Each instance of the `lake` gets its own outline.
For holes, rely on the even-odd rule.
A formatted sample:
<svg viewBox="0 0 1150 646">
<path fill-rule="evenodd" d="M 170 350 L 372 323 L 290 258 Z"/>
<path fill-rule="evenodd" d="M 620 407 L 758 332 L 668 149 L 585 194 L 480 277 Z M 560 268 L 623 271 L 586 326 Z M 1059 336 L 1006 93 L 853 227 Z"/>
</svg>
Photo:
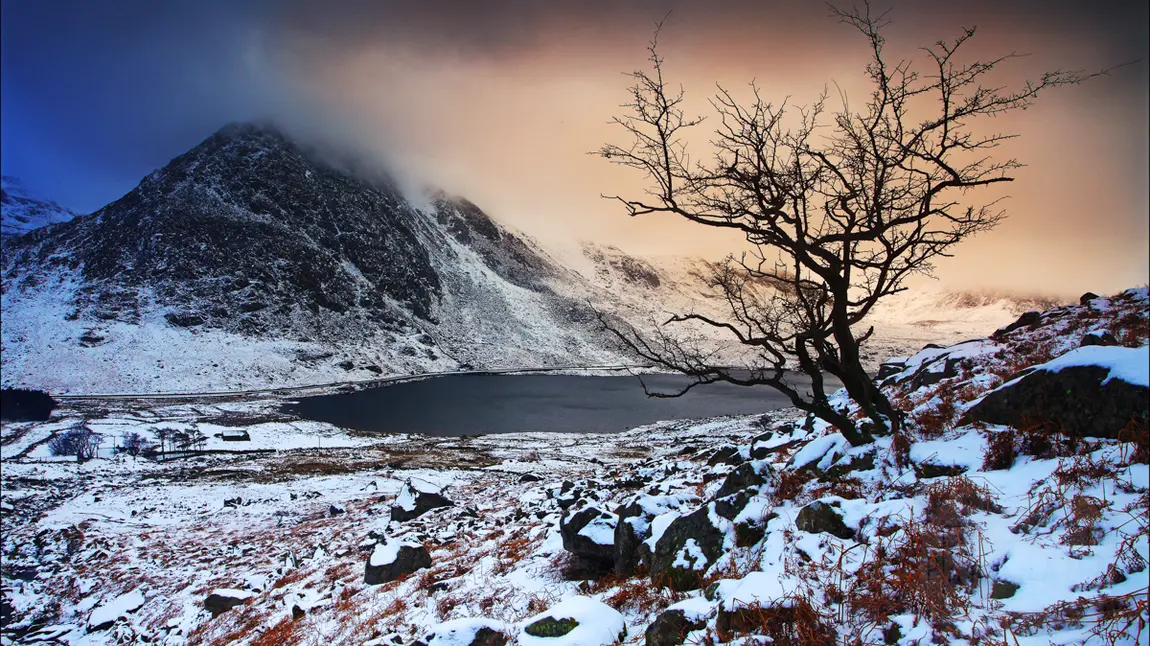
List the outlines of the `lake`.
<svg viewBox="0 0 1150 646">
<path fill-rule="evenodd" d="M 538 431 L 612 433 L 659 421 L 761 413 L 790 406 L 789 399 L 771 388 L 717 384 L 698 386 L 680 398 L 648 398 L 637 376 L 581 376 L 542 374 L 520 375 L 466 374 L 442 376 L 391 384 L 351 393 L 306 397 L 284 409 L 301 417 L 363 431 L 451 436 Z M 683 375 L 644 375 L 649 390 L 675 393 L 691 381 Z M 792 379 L 804 391 L 809 391 L 809 379 L 796 374 Z M 827 384 L 828 392 L 840 387 L 837 381 Z"/>
</svg>

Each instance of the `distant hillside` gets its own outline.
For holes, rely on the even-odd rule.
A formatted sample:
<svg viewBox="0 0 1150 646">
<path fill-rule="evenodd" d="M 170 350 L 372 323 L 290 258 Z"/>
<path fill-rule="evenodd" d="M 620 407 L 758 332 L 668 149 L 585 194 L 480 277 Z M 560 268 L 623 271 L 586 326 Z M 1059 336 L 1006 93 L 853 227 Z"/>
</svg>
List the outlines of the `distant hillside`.
<svg viewBox="0 0 1150 646">
<path fill-rule="evenodd" d="M 72 211 L 53 201 L 39 198 L 31 194 L 23 185 L 17 177 L 5 176 L 0 177 L 0 237 L 6 238 L 22 235 L 36 229 L 52 224 L 68 221 L 77 215 Z"/>
<path fill-rule="evenodd" d="M 415 208 L 386 175 L 343 168 L 270 126 L 235 123 L 142 180 L 134 190 L 106 207 L 40 234 L 7 242 L 3 272 L 3 342 L 5 383 L 87 392 L 222 389 L 361 379 L 384 373 L 417 373 L 480 366 L 560 365 L 617 361 L 583 302 L 556 294 L 550 284 L 566 280 L 565 273 L 528 240 L 500 226 L 469 200 L 434 194 L 427 209 Z"/>
</svg>

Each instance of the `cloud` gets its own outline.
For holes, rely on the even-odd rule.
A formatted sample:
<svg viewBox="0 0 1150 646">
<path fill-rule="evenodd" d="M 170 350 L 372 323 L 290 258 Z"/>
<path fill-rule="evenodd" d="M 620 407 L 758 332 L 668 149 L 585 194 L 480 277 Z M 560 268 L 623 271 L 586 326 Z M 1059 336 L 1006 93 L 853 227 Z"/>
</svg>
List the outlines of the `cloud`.
<svg viewBox="0 0 1150 646">
<path fill-rule="evenodd" d="M 807 103 L 834 79 L 861 101 L 865 42 L 834 21 L 820 3 L 737 1 L 702 3 L 672 0 L 555 2 L 278 1 L 161 3 L 132 0 L 115 3 L 3 3 L 3 172 L 19 175 L 70 205 L 90 210 L 121 195 L 138 180 L 229 121 L 271 116 L 305 139 L 335 141 L 372 151 L 409 183 L 424 181 L 469 196 L 503 221 L 556 244 L 577 237 L 603 240 L 638 252 L 696 252 L 716 255 L 739 244 L 728 235 L 673 221 L 627 218 L 599 194 L 642 190 L 637 177 L 584 153 L 617 136 L 607 124 L 625 98 L 626 72 L 644 64 L 644 48 L 654 22 L 671 11 L 661 41 L 669 70 L 687 89 L 691 107 L 704 113 L 716 81 L 738 90 L 753 77 L 770 97 Z M 940 269 L 948 281 L 1025 290 L 1058 282 L 1060 291 L 1109 290 L 1147 279 L 1147 64 L 1143 62 L 1085 86 L 1050 94 L 1032 111 L 989 125 L 1018 131 L 1024 136 L 1005 151 L 1030 164 L 1010 189 L 1012 218 L 998 230 L 959 248 L 960 256 Z M 985 52 L 1030 51 L 1003 79 L 1014 82 L 1052 68 L 1093 68 L 1142 57 L 1147 48 L 1147 5 L 1134 3 L 1097 8 L 1071 2 L 959 3 L 932 0 L 895 4 L 890 51 L 921 59 L 914 47 L 957 34 L 961 25 L 979 24 L 978 46 Z"/>
</svg>

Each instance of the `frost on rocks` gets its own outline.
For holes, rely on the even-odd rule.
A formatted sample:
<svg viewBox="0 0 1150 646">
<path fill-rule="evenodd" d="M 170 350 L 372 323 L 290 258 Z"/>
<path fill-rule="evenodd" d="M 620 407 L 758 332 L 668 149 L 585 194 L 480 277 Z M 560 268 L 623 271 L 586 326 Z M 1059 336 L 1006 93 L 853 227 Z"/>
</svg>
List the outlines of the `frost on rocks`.
<svg viewBox="0 0 1150 646">
<path fill-rule="evenodd" d="M 513 631 L 510 625 L 500 621 L 483 618 L 463 618 L 449 621 L 434 625 L 428 631 L 424 640 L 415 643 L 424 646 L 503 646 L 508 640 Z"/>
<path fill-rule="evenodd" d="M 391 519 L 401 522 L 417 518 L 434 509 L 453 506 L 453 502 L 444 495 L 441 489 L 429 483 L 416 480 L 410 480 L 404 486 L 391 509 Z"/>
<path fill-rule="evenodd" d="M 375 585 L 393 581 L 405 575 L 431 566 L 430 553 L 424 545 L 406 540 L 390 539 L 376 545 L 366 564 L 364 584 Z"/>
<path fill-rule="evenodd" d="M 626 635 L 626 625 L 623 615 L 603 602 L 584 596 L 572 596 L 562 601 L 548 610 L 525 620 L 517 638 L 521 646 L 604 646 L 621 641 Z"/>
<path fill-rule="evenodd" d="M 141 591 L 137 589 L 121 595 L 97 607 L 90 615 L 88 621 L 88 629 L 92 631 L 109 628 L 115 621 L 136 611 L 144 605 L 145 599 Z"/>
</svg>

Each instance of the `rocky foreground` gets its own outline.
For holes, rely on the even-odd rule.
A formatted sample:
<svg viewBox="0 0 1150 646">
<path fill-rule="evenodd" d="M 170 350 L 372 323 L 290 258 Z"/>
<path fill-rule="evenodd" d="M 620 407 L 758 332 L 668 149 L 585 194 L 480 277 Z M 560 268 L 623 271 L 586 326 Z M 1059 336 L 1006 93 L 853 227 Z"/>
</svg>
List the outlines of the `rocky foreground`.
<svg viewBox="0 0 1150 646">
<path fill-rule="evenodd" d="M 467 438 L 365 437 L 284 416 L 274 401 L 70 405 L 47 422 L 3 424 L 2 643 L 335 644 L 453 646 L 649 644 L 953 644 L 1144 643 L 1150 638 L 1147 567 L 1150 556 L 1150 448 L 1148 444 L 1150 301 L 1143 289 L 1032 314 L 984 339 L 919 352 L 883 365 L 883 387 L 907 414 L 901 432 L 852 448 L 833 428 L 793 413 L 660 424 L 610 436 L 532 434 Z M 108 438 L 196 432 L 207 440 L 158 460 L 119 455 L 77 463 L 48 456 L 52 437 L 81 426 Z M 246 453 L 235 453 L 237 429 L 247 432 Z"/>
</svg>

